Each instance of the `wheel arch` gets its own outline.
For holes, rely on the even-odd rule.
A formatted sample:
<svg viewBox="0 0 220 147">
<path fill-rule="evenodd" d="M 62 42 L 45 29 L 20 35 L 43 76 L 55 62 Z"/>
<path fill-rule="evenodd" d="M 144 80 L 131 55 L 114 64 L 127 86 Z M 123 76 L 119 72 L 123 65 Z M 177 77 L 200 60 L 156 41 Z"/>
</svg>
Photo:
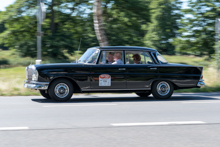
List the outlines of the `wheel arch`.
<svg viewBox="0 0 220 147">
<path fill-rule="evenodd" d="M 81 89 L 75 80 L 69 77 L 65 77 L 59 76 L 61 77 L 56 77 L 51 80 L 48 86 L 48 90 L 49 89 L 51 85 L 55 80 L 60 79 L 64 79 L 69 80 L 72 84 L 74 88 L 74 92 L 80 92 L 81 93 L 82 92 Z"/>
</svg>

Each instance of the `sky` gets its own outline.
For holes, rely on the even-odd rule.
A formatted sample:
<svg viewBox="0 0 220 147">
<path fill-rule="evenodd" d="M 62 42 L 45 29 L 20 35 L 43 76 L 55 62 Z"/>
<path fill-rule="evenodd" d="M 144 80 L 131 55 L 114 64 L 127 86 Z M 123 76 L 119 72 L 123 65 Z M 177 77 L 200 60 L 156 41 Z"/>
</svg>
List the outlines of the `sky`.
<svg viewBox="0 0 220 147">
<path fill-rule="evenodd" d="M 9 6 L 9 5 L 14 3 L 16 0 L 0 0 L 0 11 L 4 11 L 5 9 L 5 7 Z"/>
<path fill-rule="evenodd" d="M 1 1 L 0 4 L 0 11 L 4 11 L 5 9 L 5 7 L 10 6 L 8 5 L 12 4 L 17 0 L 0 0 Z M 181 0 L 183 3 L 183 8 L 187 8 L 187 0 Z"/>
</svg>

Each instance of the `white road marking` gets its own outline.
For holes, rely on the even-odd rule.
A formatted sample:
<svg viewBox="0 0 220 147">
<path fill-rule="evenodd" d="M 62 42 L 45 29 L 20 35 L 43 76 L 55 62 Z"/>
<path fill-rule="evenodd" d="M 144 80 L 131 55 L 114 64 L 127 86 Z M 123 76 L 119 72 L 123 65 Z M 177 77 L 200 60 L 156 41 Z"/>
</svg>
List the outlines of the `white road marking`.
<svg viewBox="0 0 220 147">
<path fill-rule="evenodd" d="M 7 130 L 26 130 L 30 128 L 28 127 L 0 127 L 0 131 Z"/>
<path fill-rule="evenodd" d="M 190 104 L 203 104 L 216 103 L 220 103 L 220 101 L 206 101 L 200 102 L 202 101 L 199 102 L 195 101 L 191 101 L 189 102 L 183 102 L 181 103 Z"/>
<path fill-rule="evenodd" d="M 178 121 L 176 122 L 152 122 L 136 123 L 115 123 L 110 125 L 115 126 L 147 126 L 162 125 L 182 125 L 197 124 L 204 124 L 207 122 L 199 121 Z"/>
<path fill-rule="evenodd" d="M 60 104 L 62 105 L 46 105 L 42 107 L 73 107 L 86 106 L 114 106 L 119 104 L 80 104 L 68 105 L 64 105 Z"/>
</svg>

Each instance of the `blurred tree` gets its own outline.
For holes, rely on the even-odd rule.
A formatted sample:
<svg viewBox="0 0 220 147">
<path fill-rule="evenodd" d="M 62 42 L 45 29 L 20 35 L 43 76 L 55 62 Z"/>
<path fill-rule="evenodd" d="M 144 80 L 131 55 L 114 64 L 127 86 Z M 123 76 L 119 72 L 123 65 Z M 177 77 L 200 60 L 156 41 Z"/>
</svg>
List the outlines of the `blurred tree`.
<svg viewBox="0 0 220 147">
<path fill-rule="evenodd" d="M 106 33 L 108 37 L 109 45 L 114 46 L 120 45 L 125 46 L 123 45 L 132 46 L 144 46 L 143 39 L 146 33 L 145 24 L 149 22 L 150 20 L 149 6 L 150 0 L 113 0 L 115 1 L 109 0 L 103 0 L 102 2 L 103 12 L 103 16 L 104 26 Z"/>
<path fill-rule="evenodd" d="M 186 17 L 182 17 L 181 24 L 182 26 L 179 31 L 181 34 L 181 38 L 176 38 L 173 43 L 176 47 L 176 51 L 183 54 L 186 53 L 191 53 L 202 56 L 203 55 L 208 55 L 210 59 L 212 57 L 210 56 L 214 53 L 215 37 L 215 19 L 216 17 L 220 17 L 220 1 L 218 0 L 189 0 L 189 5 L 187 5 L 191 8 L 182 10 Z"/>
<path fill-rule="evenodd" d="M 82 38 L 82 44 L 81 46 L 82 50 L 92 46 L 98 46 L 98 43 L 94 29 L 93 16 L 92 10 L 93 2 L 86 0 L 43 0 L 47 8 L 46 18 L 42 26 L 44 34 L 42 41 L 42 51 L 43 57 L 65 58 L 62 51 L 67 49 L 69 54 L 77 50 L 80 38 Z M 148 9 L 149 1 L 147 0 L 135 0 L 137 1 L 129 0 L 103 0 L 101 4 L 103 11 L 103 17 L 104 29 L 109 39 L 109 45 L 130 45 L 143 46 L 143 38 L 146 32 L 145 25 L 150 20 L 149 7 Z M 8 47 L 11 49 L 15 49 L 20 52 L 20 55 L 27 56 L 36 57 L 36 36 L 37 22 L 35 14 L 36 14 L 36 10 L 37 0 L 18 0 L 13 4 L 8 7 L 0 19 L 0 23 L 4 22 L 5 24 L 6 30 L 0 34 L 0 44 L 4 43 Z"/>
<path fill-rule="evenodd" d="M 175 46 L 171 44 L 173 38 L 175 38 L 179 36 L 178 32 L 176 31 L 179 29 L 179 25 L 178 20 L 180 20 L 182 16 L 181 12 L 180 11 L 182 4 L 183 3 L 179 0 L 156 0 L 151 2 L 150 6 L 151 22 L 146 26 L 147 30 L 147 33 L 144 39 L 146 46 L 158 49 L 161 52 L 167 54 L 174 54 L 175 52 Z"/>
<path fill-rule="evenodd" d="M 0 33 L 4 32 L 6 29 L 3 21 L 1 24 L 0 22 Z M 0 49 L 7 50 L 8 48 L 3 45 L 5 44 L 1 43 L 0 44 Z M 2 12 L 0 10 L 0 19 L 2 16 Z"/>
<path fill-rule="evenodd" d="M 93 8 L 93 12 L 94 26 L 97 38 L 99 42 L 99 45 L 102 46 L 108 46 L 108 41 L 103 25 L 103 16 L 101 4 L 101 0 L 95 0 L 94 3 Z"/>
<path fill-rule="evenodd" d="M 92 20 L 88 16 L 86 17 L 84 16 L 85 12 L 85 8 L 88 4 L 88 1 L 84 0 L 43 0 L 47 8 L 46 18 L 42 26 L 43 31 L 44 33 L 42 45 L 42 51 L 43 57 L 64 58 L 63 50 L 68 50 L 69 54 L 77 50 L 80 38 L 83 38 L 82 48 L 86 48 L 92 44 L 97 45 L 97 40 L 96 42 L 95 37 Z M 0 34 L 0 44 L 4 43 L 7 46 L 11 49 L 15 49 L 20 52 L 20 56 L 27 56 L 36 57 L 36 31 L 37 27 L 36 12 L 37 0 L 17 0 L 14 4 L 9 6 L 3 14 L 0 19 L 0 23 L 4 22 L 5 24 L 6 30 Z M 89 35 L 90 39 L 89 40 L 93 42 L 84 41 L 84 38 L 89 38 L 86 36 L 84 37 L 84 34 Z"/>
</svg>

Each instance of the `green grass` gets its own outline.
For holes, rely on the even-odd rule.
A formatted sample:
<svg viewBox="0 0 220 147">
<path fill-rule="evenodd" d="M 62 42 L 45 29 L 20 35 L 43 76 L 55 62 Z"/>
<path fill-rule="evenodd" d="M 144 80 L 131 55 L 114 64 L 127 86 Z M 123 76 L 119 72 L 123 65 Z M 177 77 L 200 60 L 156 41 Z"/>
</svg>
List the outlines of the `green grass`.
<svg viewBox="0 0 220 147">
<path fill-rule="evenodd" d="M 35 64 L 35 62 L 36 58 L 26 57 L 20 57 L 18 53 L 12 50 L 1 50 L 0 48 L 0 68 L 12 67 L 23 66 L 27 66 L 31 64 Z M 66 50 L 64 50 L 63 53 L 66 57 L 65 59 L 58 59 L 51 57 L 43 58 L 42 64 L 51 63 L 69 63 L 76 60 L 76 55 L 78 51 L 77 51 L 72 54 L 68 54 Z M 79 57 L 83 54 L 82 53 L 80 50 L 79 53 L 78 57 Z"/>
<path fill-rule="evenodd" d="M 30 95 L 40 95 L 38 91 L 27 89 L 23 87 L 24 82 L 26 78 L 25 75 L 25 66 L 30 64 L 31 59 L 34 63 L 35 59 L 29 58 L 21 58 L 12 51 L 0 51 L 0 96 L 4 96 L 23 95 L 25 96 Z M 216 74 L 215 70 L 214 61 L 207 61 L 206 58 L 203 58 L 191 56 L 166 56 L 168 55 L 164 56 L 168 61 L 168 62 L 175 63 L 180 63 L 193 65 L 198 66 L 202 66 L 204 67 L 203 74 L 206 85 L 205 87 L 201 88 L 184 89 L 180 90 L 176 90 L 175 92 L 213 92 L 220 91 L 220 79 L 216 80 Z M 75 55 L 68 55 L 67 53 L 68 60 L 70 60 L 74 61 L 75 59 Z M 2 62 L 4 58 L 8 63 L 11 63 L 8 65 L 1 65 L 1 60 Z M 43 63 L 48 62 L 49 64 L 49 60 L 45 61 Z M 20 63 L 23 62 L 22 64 Z"/>
<path fill-rule="evenodd" d="M 25 67 L 14 67 L 10 68 L 0 69 L 0 95 L 3 96 L 21 95 L 39 95 L 38 91 L 32 90 L 34 91 L 24 88 L 23 85 L 26 78 L 25 73 Z"/>
<path fill-rule="evenodd" d="M 14 52 L 16 51 L 10 51 L 12 50 L 6 51 L 0 50 L 0 64 L 1 68 L 3 67 L 7 67 L 22 66 L 26 66 L 30 64 L 30 63 L 36 61 L 32 58 L 28 57 L 23 58 L 19 57 L 18 53 Z"/>
<path fill-rule="evenodd" d="M 175 63 L 186 64 L 196 66 L 204 66 L 202 67 L 207 68 L 214 63 L 212 62 L 214 61 L 208 61 L 207 62 L 206 57 L 202 57 L 188 56 L 184 56 L 174 55 L 176 56 L 163 55 L 166 60 L 170 63 Z"/>
</svg>

